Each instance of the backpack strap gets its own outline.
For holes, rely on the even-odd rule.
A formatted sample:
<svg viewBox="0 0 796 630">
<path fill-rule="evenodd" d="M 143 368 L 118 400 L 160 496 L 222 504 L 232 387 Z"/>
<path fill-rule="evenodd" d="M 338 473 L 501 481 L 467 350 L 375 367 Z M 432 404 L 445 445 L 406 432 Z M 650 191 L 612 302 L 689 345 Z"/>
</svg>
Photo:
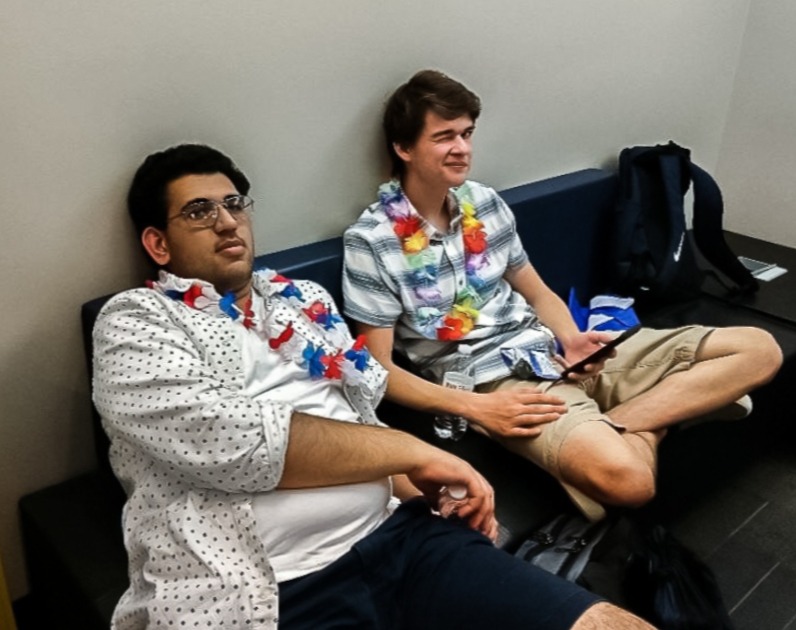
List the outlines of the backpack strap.
<svg viewBox="0 0 796 630">
<path fill-rule="evenodd" d="M 694 240 L 698 249 L 707 260 L 736 284 L 730 287 L 731 290 L 742 293 L 750 293 L 758 290 L 759 286 L 757 281 L 738 259 L 726 243 L 722 226 L 723 212 L 723 202 L 721 192 L 714 179 L 705 171 L 689 160 L 691 178 L 694 186 L 693 231 Z"/>
<path fill-rule="evenodd" d="M 658 277 L 658 281 L 661 286 L 669 286 L 673 281 L 677 273 L 679 263 L 684 250 L 688 246 L 686 242 L 687 232 L 684 210 L 684 197 L 689 185 L 687 176 L 689 160 L 688 151 L 670 144 L 654 154 L 657 159 L 663 185 L 664 200 L 667 208 L 666 216 L 668 220 L 666 255 L 661 259 Z"/>
</svg>

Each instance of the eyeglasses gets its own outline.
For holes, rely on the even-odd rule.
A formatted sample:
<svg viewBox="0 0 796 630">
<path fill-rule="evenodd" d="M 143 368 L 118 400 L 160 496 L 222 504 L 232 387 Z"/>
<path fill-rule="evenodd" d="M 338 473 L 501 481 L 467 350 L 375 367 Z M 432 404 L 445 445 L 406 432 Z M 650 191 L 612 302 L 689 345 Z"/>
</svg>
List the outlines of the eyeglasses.
<svg viewBox="0 0 796 630">
<path fill-rule="evenodd" d="M 222 201 L 204 200 L 196 201 L 188 204 L 176 215 L 168 219 L 169 222 L 182 216 L 191 227 L 205 227 L 209 228 L 215 225 L 219 215 L 219 207 L 223 207 L 237 222 L 248 221 L 252 212 L 254 200 L 245 195 L 232 195 Z"/>
</svg>

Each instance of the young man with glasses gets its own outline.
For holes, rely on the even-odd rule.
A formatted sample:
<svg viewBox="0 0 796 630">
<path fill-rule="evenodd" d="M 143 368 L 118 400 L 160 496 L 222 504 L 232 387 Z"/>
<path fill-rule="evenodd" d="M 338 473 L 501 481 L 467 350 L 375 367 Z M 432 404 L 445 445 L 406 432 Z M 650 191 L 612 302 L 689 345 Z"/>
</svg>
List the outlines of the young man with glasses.
<svg viewBox="0 0 796 630">
<path fill-rule="evenodd" d="M 561 343 L 566 365 L 585 359 L 613 337 L 610 333 L 579 332 L 564 302 L 548 288 L 531 265 L 515 228 L 513 213 L 492 189 L 467 179 L 472 160 L 472 137 L 481 108 L 480 99 L 462 84 L 437 71 L 425 69 L 397 89 L 387 102 L 383 123 L 394 179 L 379 188 L 379 197 L 345 233 L 344 297 L 346 314 L 358 323 L 374 356 L 390 371 L 387 397 L 414 409 L 466 418 L 469 424 L 552 473 L 587 517 L 597 521 L 605 515 L 604 505 L 639 506 L 654 496 L 656 450 L 669 425 L 715 411 L 731 417 L 747 415 L 751 403 L 746 393 L 772 378 L 781 364 L 781 351 L 769 333 L 753 328 L 712 329 L 698 326 L 666 331 L 644 329 L 622 345 L 603 371 L 604 359 L 586 367 L 585 372 L 562 379 L 556 363 L 556 340 Z M 440 386 L 446 371 L 456 369 L 460 345 L 468 346 L 477 386 L 474 393 Z M 393 348 L 406 357 L 425 379 L 393 363 Z"/>
<path fill-rule="evenodd" d="M 252 270 L 254 253 L 248 180 L 224 154 L 203 145 L 181 145 L 148 157 L 133 180 L 127 203 L 145 251 L 161 270 L 156 281 L 113 297 L 99 314 L 94 333 L 94 400 L 111 441 L 110 460 L 128 495 L 123 518 L 131 584 L 115 609 L 113 627 L 119 630 L 180 627 L 245 628 L 420 628 L 648 628 L 646 624 L 575 586 L 516 559 L 493 546 L 496 530 L 492 488 L 470 465 L 408 435 L 380 425 L 373 411 L 384 389 L 386 373 L 359 340 L 353 340 L 322 286 Z M 456 518 L 443 519 L 430 510 L 455 511 Z"/>
</svg>

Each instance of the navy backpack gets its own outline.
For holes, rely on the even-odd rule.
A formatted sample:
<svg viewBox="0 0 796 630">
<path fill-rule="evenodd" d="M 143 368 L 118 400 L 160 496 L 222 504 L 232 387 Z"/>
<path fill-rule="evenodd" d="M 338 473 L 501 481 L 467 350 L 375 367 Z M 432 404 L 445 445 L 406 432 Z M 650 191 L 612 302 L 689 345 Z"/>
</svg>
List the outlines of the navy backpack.
<svg viewBox="0 0 796 630">
<path fill-rule="evenodd" d="M 721 193 L 714 179 L 705 171 L 691 162 L 689 150 L 670 142 L 665 145 L 629 147 L 621 151 L 619 161 L 619 195 L 614 217 L 612 252 L 613 260 L 613 292 L 635 298 L 641 303 L 666 303 L 696 297 L 700 292 L 706 271 L 713 274 L 732 294 L 757 291 L 758 283 L 727 246 L 722 228 L 723 208 Z M 684 208 L 684 197 L 692 182 L 694 187 L 693 230 L 687 231 Z M 697 263 L 698 251 L 703 268 Z"/>
</svg>

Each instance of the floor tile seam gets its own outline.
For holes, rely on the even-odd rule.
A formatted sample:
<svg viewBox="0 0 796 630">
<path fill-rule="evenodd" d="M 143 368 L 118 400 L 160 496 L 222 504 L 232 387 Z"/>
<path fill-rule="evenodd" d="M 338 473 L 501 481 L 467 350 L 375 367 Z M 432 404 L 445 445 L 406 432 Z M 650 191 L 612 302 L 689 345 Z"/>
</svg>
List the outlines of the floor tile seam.
<svg viewBox="0 0 796 630">
<path fill-rule="evenodd" d="M 782 563 L 779 561 L 766 572 L 749 590 L 728 612 L 731 616 L 760 586 Z"/>
<path fill-rule="evenodd" d="M 790 630 L 793 626 L 796 621 L 796 615 L 794 615 L 786 624 L 783 628 L 782 630 Z"/>
<path fill-rule="evenodd" d="M 756 509 L 733 530 L 715 547 L 707 554 L 708 560 L 754 519 L 763 510 L 770 505 L 770 501 L 766 501 Z"/>
</svg>

